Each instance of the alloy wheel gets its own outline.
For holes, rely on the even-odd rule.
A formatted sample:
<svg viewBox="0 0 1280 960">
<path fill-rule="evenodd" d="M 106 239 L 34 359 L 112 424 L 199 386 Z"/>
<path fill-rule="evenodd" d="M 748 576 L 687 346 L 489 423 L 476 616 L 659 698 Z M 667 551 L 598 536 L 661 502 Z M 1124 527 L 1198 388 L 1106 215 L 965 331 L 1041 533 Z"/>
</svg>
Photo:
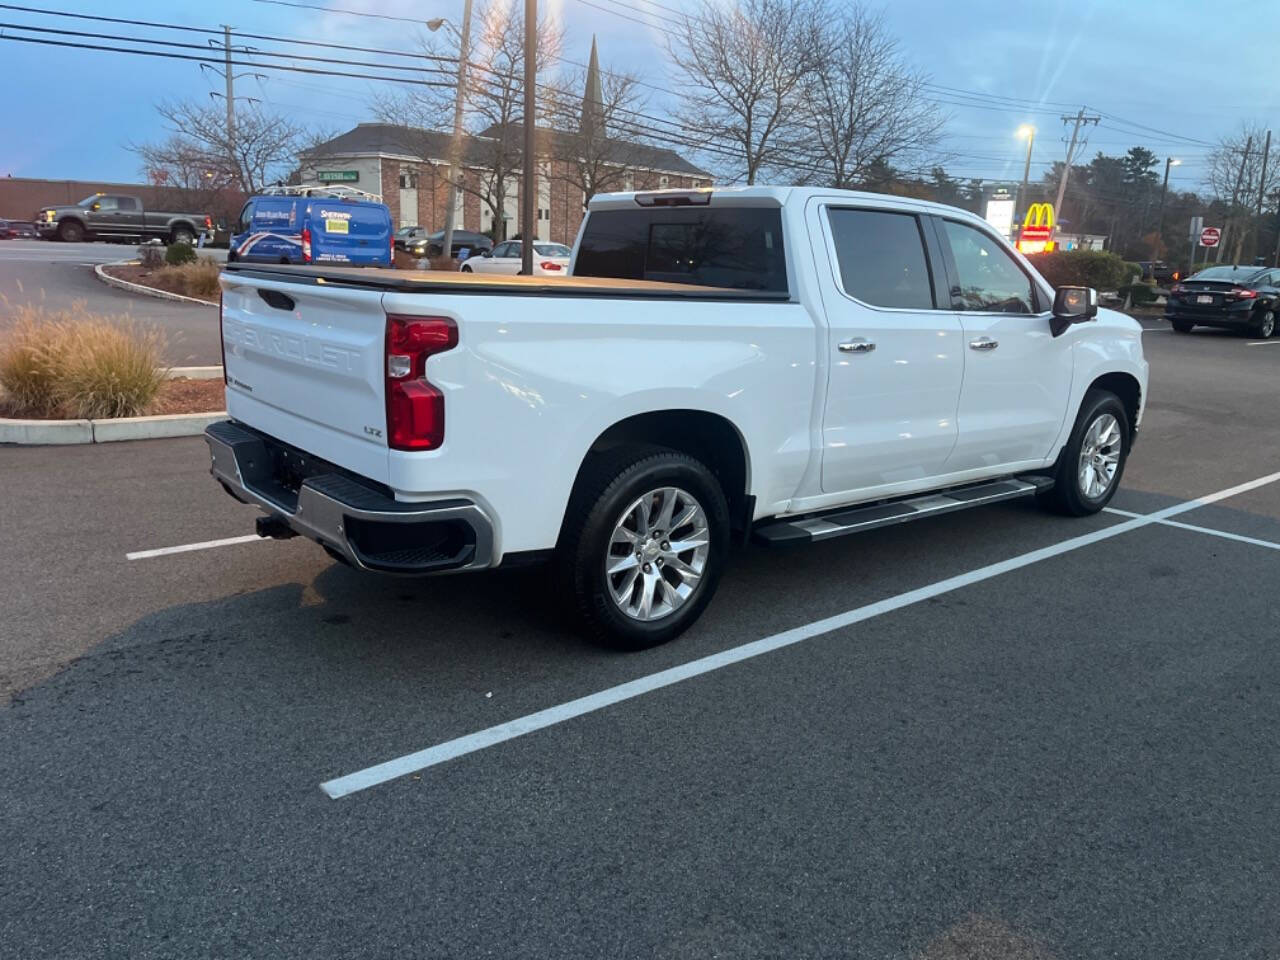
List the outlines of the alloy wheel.
<svg viewBox="0 0 1280 960">
<path fill-rule="evenodd" d="M 605 557 L 605 572 L 611 597 L 619 610 L 632 619 L 648 622 L 665 618 L 681 608 L 697 590 L 706 570 L 710 544 L 710 533 L 705 510 L 695 497 L 679 487 L 667 486 L 649 491 L 632 502 L 621 514 L 614 527 Z"/>
<path fill-rule="evenodd" d="M 1091 500 L 1098 500 L 1108 492 L 1114 482 L 1119 468 L 1122 439 L 1120 427 L 1115 417 L 1109 413 L 1103 413 L 1092 422 L 1086 431 L 1081 444 L 1078 472 L 1079 488 L 1083 496 Z"/>
</svg>

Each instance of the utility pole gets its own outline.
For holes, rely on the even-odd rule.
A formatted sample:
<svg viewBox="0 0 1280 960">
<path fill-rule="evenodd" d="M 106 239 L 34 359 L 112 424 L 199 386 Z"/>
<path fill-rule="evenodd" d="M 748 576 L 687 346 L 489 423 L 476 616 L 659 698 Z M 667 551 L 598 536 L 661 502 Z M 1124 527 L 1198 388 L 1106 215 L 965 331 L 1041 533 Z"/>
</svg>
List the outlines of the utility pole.
<svg viewBox="0 0 1280 960">
<path fill-rule="evenodd" d="M 1167 156 L 1157 221 L 1157 247 L 1163 247 L 1163 233 L 1164 223 L 1163 216 L 1170 174 L 1170 166 L 1181 165 L 1181 160 Z M 1159 257 L 1159 250 L 1153 252 L 1153 257 Z"/>
<path fill-rule="evenodd" d="M 525 0 L 524 45 L 524 152 L 522 168 L 523 191 L 521 216 L 522 258 L 521 274 L 533 275 L 533 240 L 536 233 L 534 222 L 537 177 L 535 91 L 537 67 L 536 57 L 537 47 L 537 0 Z"/>
<path fill-rule="evenodd" d="M 1234 186 L 1229 209 L 1229 217 L 1234 218 L 1240 190 L 1252 145 L 1252 135 L 1248 135 L 1236 182 Z M 1223 236 L 1215 249 L 1215 263 L 1221 262 L 1221 252 L 1225 244 L 1225 236 Z M 1230 228 L 1228 223 L 1224 228 L 1223 234 Z"/>
<path fill-rule="evenodd" d="M 1271 131 L 1267 130 L 1261 167 L 1259 187 L 1254 219 L 1252 248 L 1256 258 L 1258 254 L 1258 242 L 1260 227 L 1260 220 L 1265 190 L 1271 138 Z M 1238 254 L 1236 260 L 1240 259 Z"/>
<path fill-rule="evenodd" d="M 1074 158 L 1081 126 L 1089 123 L 1098 124 L 1101 118 L 1097 116 L 1086 116 L 1083 106 L 1075 117 L 1065 116 L 1061 117 L 1063 124 L 1075 122 L 1068 148 L 1066 161 L 1060 180 L 1054 206 L 1055 219 L 1061 220 L 1061 210 L 1069 175 Z"/>
<path fill-rule="evenodd" d="M 224 33 L 226 118 L 228 153 L 229 157 L 235 165 L 238 179 L 239 163 L 236 152 L 236 137 L 234 107 L 234 78 L 232 62 L 231 26 L 222 24 Z"/>
<path fill-rule="evenodd" d="M 1025 136 L 1028 142 L 1024 170 L 1018 202 L 1015 208 L 1015 221 L 1019 217 L 1024 217 L 1028 206 L 1029 173 L 1035 134 L 1035 127 L 1028 125 L 1023 125 L 1018 132 L 1018 136 Z"/>
<path fill-rule="evenodd" d="M 444 235 L 441 253 L 446 258 L 452 258 L 455 215 L 462 176 L 462 144 L 466 75 L 469 53 L 470 34 L 472 15 L 472 0 L 465 0 L 460 39 L 458 70 L 453 129 L 449 160 L 449 182 L 448 203 L 445 216 Z"/>
</svg>

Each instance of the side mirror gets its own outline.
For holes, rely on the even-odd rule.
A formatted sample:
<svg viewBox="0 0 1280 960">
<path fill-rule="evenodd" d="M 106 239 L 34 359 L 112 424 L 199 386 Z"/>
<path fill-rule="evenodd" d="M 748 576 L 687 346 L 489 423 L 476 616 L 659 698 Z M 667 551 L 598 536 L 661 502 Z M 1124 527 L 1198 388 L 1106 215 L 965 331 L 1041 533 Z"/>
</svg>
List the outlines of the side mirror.
<svg viewBox="0 0 1280 960">
<path fill-rule="evenodd" d="M 1095 319 L 1098 311 L 1098 299 L 1096 290 L 1088 287 L 1066 286 L 1057 289 L 1052 310 L 1051 331 L 1054 337 L 1061 336 L 1072 324 L 1084 322 Z"/>
<path fill-rule="evenodd" d="M 95 201 L 91 206 L 91 211 L 99 211 L 101 208 L 101 203 Z"/>
</svg>

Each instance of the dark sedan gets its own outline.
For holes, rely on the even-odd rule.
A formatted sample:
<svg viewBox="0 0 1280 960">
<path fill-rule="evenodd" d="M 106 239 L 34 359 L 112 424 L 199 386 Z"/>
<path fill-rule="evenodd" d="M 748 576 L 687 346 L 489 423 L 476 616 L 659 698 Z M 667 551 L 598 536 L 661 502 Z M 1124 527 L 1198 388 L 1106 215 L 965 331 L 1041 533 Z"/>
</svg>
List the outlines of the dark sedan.
<svg viewBox="0 0 1280 960">
<path fill-rule="evenodd" d="M 467 257 L 478 255 L 493 249 L 493 241 L 486 235 L 464 230 L 455 230 L 452 239 L 452 254 L 454 259 L 466 259 L 460 255 L 466 250 Z M 444 231 L 438 231 L 428 235 L 416 237 L 407 241 L 404 248 L 410 255 L 418 257 L 436 257 L 442 254 L 444 239 Z"/>
<path fill-rule="evenodd" d="M 1276 329 L 1276 311 L 1280 309 L 1280 270 L 1262 267 L 1222 264 L 1204 269 L 1171 288 L 1165 310 L 1165 319 L 1170 321 L 1174 330 L 1181 333 L 1189 333 L 1196 325 L 1235 329 L 1260 338 L 1270 337 Z"/>
<path fill-rule="evenodd" d="M 29 221 L 0 220 L 0 239 L 38 239 L 38 234 L 34 225 Z"/>
</svg>

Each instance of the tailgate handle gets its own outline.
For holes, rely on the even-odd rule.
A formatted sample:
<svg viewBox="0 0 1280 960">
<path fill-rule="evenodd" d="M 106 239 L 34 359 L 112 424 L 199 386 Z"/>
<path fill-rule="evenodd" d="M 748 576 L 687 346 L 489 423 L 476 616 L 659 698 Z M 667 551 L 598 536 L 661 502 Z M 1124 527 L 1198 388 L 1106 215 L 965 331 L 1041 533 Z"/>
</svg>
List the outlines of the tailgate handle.
<svg viewBox="0 0 1280 960">
<path fill-rule="evenodd" d="M 258 293 L 261 299 L 273 308 L 292 312 L 296 305 L 294 300 L 287 295 L 279 291 L 268 289 L 259 289 Z"/>
</svg>

